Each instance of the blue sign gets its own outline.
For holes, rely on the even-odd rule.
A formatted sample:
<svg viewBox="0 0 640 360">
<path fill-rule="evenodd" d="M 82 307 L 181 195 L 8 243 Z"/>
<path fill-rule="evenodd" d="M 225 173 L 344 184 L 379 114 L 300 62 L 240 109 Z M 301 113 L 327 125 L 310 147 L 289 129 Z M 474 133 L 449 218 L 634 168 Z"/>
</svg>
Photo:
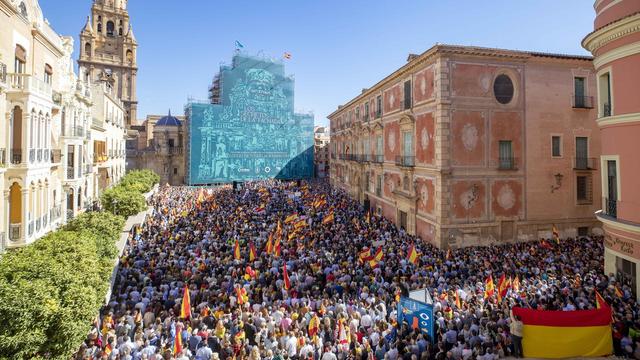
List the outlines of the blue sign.
<svg viewBox="0 0 640 360">
<path fill-rule="evenodd" d="M 216 92 L 217 98 L 210 103 L 189 103 L 186 108 L 189 141 L 188 148 L 189 165 L 187 183 L 192 185 L 275 178 L 282 179 L 292 179 L 309 178 L 313 176 L 313 133 L 314 119 L 312 114 L 299 114 L 294 112 L 294 79 L 285 75 L 283 62 L 236 54 L 232 66 L 221 66 Z"/>
<path fill-rule="evenodd" d="M 402 297 L 398 305 L 398 324 L 406 323 L 411 328 L 419 328 L 422 333 L 428 336 L 433 343 L 435 340 L 434 327 L 433 306 L 419 301 L 404 297 Z"/>
</svg>

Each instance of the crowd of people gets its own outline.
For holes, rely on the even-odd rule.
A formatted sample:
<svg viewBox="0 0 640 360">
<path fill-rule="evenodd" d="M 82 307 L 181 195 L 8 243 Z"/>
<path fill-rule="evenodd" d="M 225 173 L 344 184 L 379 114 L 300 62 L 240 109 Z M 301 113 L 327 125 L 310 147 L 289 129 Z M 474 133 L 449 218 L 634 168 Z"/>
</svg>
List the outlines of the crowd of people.
<svg viewBox="0 0 640 360">
<path fill-rule="evenodd" d="M 152 200 L 153 213 L 130 240 L 121 259 L 113 293 L 79 353 L 78 359 L 154 360 L 271 359 L 391 359 L 491 359 L 522 355 L 512 337 L 522 329 L 509 314 L 512 306 L 554 310 L 595 309 L 596 289 L 613 308 L 612 331 L 616 355 L 640 358 L 640 316 L 630 284 L 618 282 L 613 274 L 604 274 L 602 238 L 592 237 L 462 248 L 447 252 L 406 233 L 384 218 L 367 212 L 345 193 L 322 182 L 299 183 L 264 181 L 245 184 L 241 191 L 225 187 L 204 190 L 186 187 L 163 187 Z M 434 302 L 435 330 L 431 334 L 406 323 L 397 323 L 397 302 L 408 290 L 428 288 Z M 511 286 L 500 301 L 498 292 L 486 293 L 486 278 L 498 279 L 503 276 L 519 280 L 519 287 Z M 190 316 L 185 316 L 183 306 L 185 287 L 189 294 Z M 380 255 L 372 261 L 361 259 L 365 249 Z M 407 255 L 414 246 L 417 258 L 413 262 Z"/>
</svg>

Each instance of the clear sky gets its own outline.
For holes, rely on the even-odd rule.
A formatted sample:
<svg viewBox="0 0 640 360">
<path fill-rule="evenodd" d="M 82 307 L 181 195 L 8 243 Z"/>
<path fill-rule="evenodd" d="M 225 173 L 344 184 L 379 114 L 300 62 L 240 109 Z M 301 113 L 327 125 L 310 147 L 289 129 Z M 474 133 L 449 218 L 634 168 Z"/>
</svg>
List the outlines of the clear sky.
<svg viewBox="0 0 640 360">
<path fill-rule="evenodd" d="M 286 51 L 293 55 L 287 63 L 286 72 L 296 76 L 296 110 L 315 112 L 316 124 L 327 124 L 326 116 L 355 96 L 404 64 L 409 53 L 421 53 L 436 43 L 458 44 L 576 54 L 588 54 L 579 44 L 583 37 L 593 29 L 593 0 L 186 0 L 180 1 L 158 0 L 129 0 L 129 10 L 138 44 L 138 83 L 139 119 L 148 114 L 164 114 L 170 107 L 174 114 L 181 114 L 188 97 L 206 100 L 208 87 L 221 62 L 230 62 L 236 39 L 243 43 L 247 52 L 279 57 Z M 92 0 L 39 0 L 44 13 L 58 34 L 74 36 L 78 49 L 78 35 L 90 11 Z"/>
</svg>

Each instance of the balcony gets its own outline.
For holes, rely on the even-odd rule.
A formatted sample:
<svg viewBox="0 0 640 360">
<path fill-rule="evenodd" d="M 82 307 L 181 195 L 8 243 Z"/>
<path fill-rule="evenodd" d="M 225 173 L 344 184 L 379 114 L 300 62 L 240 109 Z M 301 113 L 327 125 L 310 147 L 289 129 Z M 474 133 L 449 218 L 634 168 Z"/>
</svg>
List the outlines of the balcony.
<svg viewBox="0 0 640 360">
<path fill-rule="evenodd" d="M 36 154 L 36 150 L 34 149 L 30 149 L 29 152 L 29 161 L 30 163 L 34 163 L 35 162 Z"/>
<path fill-rule="evenodd" d="M 37 149 L 37 153 L 36 151 L 37 156 L 37 160 L 38 162 L 42 162 L 43 158 L 42 156 L 43 154 L 43 149 Z"/>
<path fill-rule="evenodd" d="M 18 165 L 22 163 L 22 150 L 20 149 L 11 149 L 11 163 L 15 165 Z"/>
<path fill-rule="evenodd" d="M 400 156 L 396 156 L 396 160 L 395 162 L 396 166 L 409 167 L 414 167 L 415 165 L 415 156 L 406 156 L 402 155 Z"/>
<path fill-rule="evenodd" d="M 20 74 L 12 73 L 8 74 L 9 92 L 29 92 L 37 94 L 49 99 L 53 100 L 52 93 L 52 89 L 51 85 L 40 79 L 34 76 L 27 74 Z"/>
<path fill-rule="evenodd" d="M 63 136 L 70 137 L 84 137 L 85 135 L 85 131 L 83 127 L 81 126 L 69 126 L 64 128 Z"/>
<path fill-rule="evenodd" d="M 67 179 L 70 180 L 74 180 L 75 178 L 75 168 L 72 166 L 67 166 Z"/>
<path fill-rule="evenodd" d="M 59 219 L 61 216 L 62 210 L 61 212 L 62 206 L 63 205 L 59 204 L 50 209 L 50 218 L 51 222 L 53 222 Z"/>
<path fill-rule="evenodd" d="M 597 158 L 575 157 L 573 159 L 573 169 L 576 170 L 596 170 L 597 168 L 597 164 L 598 160 Z"/>
<path fill-rule="evenodd" d="M 373 155 L 372 157 L 372 161 L 373 163 L 382 164 L 384 161 L 384 155 Z"/>
<path fill-rule="evenodd" d="M 618 201 L 613 199 L 605 198 L 603 200 L 604 204 L 604 208 L 602 210 L 602 214 L 606 215 L 613 218 L 617 218 L 617 209 Z"/>
<path fill-rule="evenodd" d="M 28 224 L 28 236 L 32 236 L 34 232 L 34 221 L 30 221 Z"/>
<path fill-rule="evenodd" d="M 0 63 L 0 87 L 4 87 L 6 85 L 7 81 L 7 65 L 1 62 Z"/>
<path fill-rule="evenodd" d="M 170 155 L 181 155 L 183 152 L 183 147 L 169 147 L 168 150 Z"/>
<path fill-rule="evenodd" d="M 594 106 L 594 100 L 592 96 L 583 96 L 576 95 L 572 96 L 572 106 L 573 108 L 582 109 L 592 109 Z"/>
<path fill-rule="evenodd" d="M 499 170 L 517 170 L 518 168 L 518 163 L 517 158 L 510 156 L 508 157 L 499 157 L 497 166 Z"/>
<path fill-rule="evenodd" d="M 607 117 L 611 116 L 611 105 L 608 103 L 604 103 L 603 106 L 602 117 Z"/>
</svg>

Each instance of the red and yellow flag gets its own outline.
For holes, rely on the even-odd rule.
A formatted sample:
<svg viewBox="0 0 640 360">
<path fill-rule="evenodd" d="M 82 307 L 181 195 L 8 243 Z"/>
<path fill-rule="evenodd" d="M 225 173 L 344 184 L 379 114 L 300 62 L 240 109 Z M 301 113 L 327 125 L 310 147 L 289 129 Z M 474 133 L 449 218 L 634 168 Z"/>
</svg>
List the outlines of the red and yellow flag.
<svg viewBox="0 0 640 360">
<path fill-rule="evenodd" d="M 176 330 L 176 334 L 173 349 L 173 354 L 176 355 L 181 353 L 183 349 L 182 338 L 182 330 L 183 329 L 179 328 Z"/>
<path fill-rule="evenodd" d="M 272 241 L 273 237 L 273 233 L 270 233 L 267 244 L 266 245 L 266 252 L 267 254 L 271 254 L 273 251 L 273 243 Z"/>
<path fill-rule="evenodd" d="M 623 298 L 624 296 L 623 292 L 620 289 L 617 285 L 615 287 L 614 285 L 615 295 L 619 298 Z"/>
<path fill-rule="evenodd" d="M 520 282 L 519 277 L 520 276 L 516 275 L 515 279 L 514 279 L 512 284 L 512 288 L 514 292 L 519 293 L 520 289 Z"/>
<path fill-rule="evenodd" d="M 181 305 L 181 312 L 180 317 L 184 319 L 189 319 L 191 316 L 191 312 L 190 297 L 189 290 L 187 285 L 185 285 L 183 292 L 183 297 Z"/>
<path fill-rule="evenodd" d="M 296 214 L 292 214 L 285 218 L 284 223 L 287 224 L 288 224 L 298 219 L 298 215 Z"/>
<path fill-rule="evenodd" d="M 252 263 L 257 257 L 257 254 L 256 249 L 253 243 L 250 243 L 249 246 L 249 259 Z"/>
<path fill-rule="evenodd" d="M 240 260 L 241 256 L 240 248 L 238 240 L 236 238 L 234 248 L 234 257 L 236 260 Z"/>
<path fill-rule="evenodd" d="M 612 334 L 610 326 L 611 318 L 611 308 L 607 306 L 594 310 L 564 311 L 549 311 L 537 310 L 514 307 L 513 314 L 521 317 L 523 324 L 523 342 L 524 356 L 530 358 L 559 358 L 582 357 L 599 357 L 611 354 L 613 349 Z"/>
<path fill-rule="evenodd" d="M 500 278 L 498 282 L 498 294 L 497 292 L 498 297 L 498 301 L 501 302 L 502 300 L 506 295 L 508 290 L 506 276 L 504 273 Z"/>
<path fill-rule="evenodd" d="M 455 304 L 458 309 L 460 309 L 462 308 L 462 304 L 459 295 L 458 290 L 455 290 Z"/>
<path fill-rule="evenodd" d="M 371 257 L 371 250 L 368 248 L 364 248 L 366 249 L 361 250 L 358 255 L 359 261 L 363 262 L 363 263 L 368 261 Z"/>
<path fill-rule="evenodd" d="M 371 259 L 369 259 L 369 265 L 373 268 L 377 267 L 379 262 L 382 260 L 384 255 L 382 251 L 382 248 L 378 248 L 377 250 Z"/>
<path fill-rule="evenodd" d="M 312 338 L 318 334 L 319 330 L 320 321 L 317 315 L 314 314 L 310 320 L 308 326 L 308 333 L 311 338 Z"/>
<path fill-rule="evenodd" d="M 274 245 L 274 254 L 277 258 L 278 257 L 281 255 L 281 240 L 278 238 L 277 238 Z"/>
<path fill-rule="evenodd" d="M 408 261 L 413 264 L 416 265 L 418 261 L 418 254 L 416 250 L 414 245 L 411 245 L 408 252 Z"/>
<path fill-rule="evenodd" d="M 287 270 L 286 263 L 286 261 L 283 266 L 283 274 L 284 286 L 285 290 L 289 290 L 291 286 L 290 281 Z"/>
<path fill-rule="evenodd" d="M 554 240 L 559 244 L 560 242 L 560 236 L 559 232 L 557 228 L 554 223 L 554 225 L 552 227 L 552 232 Z"/>
<path fill-rule="evenodd" d="M 495 287 L 492 276 L 490 274 L 490 276 L 486 278 L 485 283 L 484 300 L 485 299 L 492 296 L 494 294 L 495 288 Z"/>
<path fill-rule="evenodd" d="M 596 291 L 596 308 L 599 309 L 603 308 L 604 307 L 608 307 L 608 305 L 604 299 L 598 291 Z"/>
<path fill-rule="evenodd" d="M 328 224 L 334 222 L 335 216 L 334 212 L 332 210 L 328 215 L 323 218 L 322 223 L 323 224 Z"/>
</svg>

